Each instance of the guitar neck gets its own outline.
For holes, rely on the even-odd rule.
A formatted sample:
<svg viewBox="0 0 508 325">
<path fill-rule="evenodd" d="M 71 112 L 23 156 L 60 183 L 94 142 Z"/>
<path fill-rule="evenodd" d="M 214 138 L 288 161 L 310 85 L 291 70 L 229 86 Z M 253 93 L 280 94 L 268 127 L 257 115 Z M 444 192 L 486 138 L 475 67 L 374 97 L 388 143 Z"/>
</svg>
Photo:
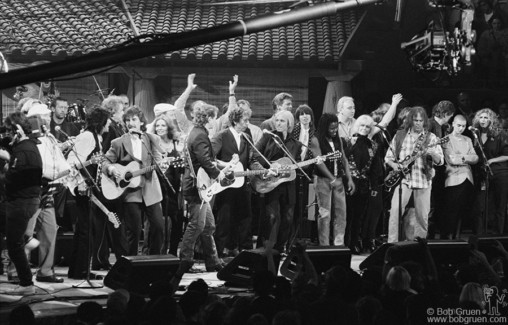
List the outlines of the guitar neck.
<svg viewBox="0 0 508 325">
<path fill-rule="evenodd" d="M 423 149 L 425 150 L 420 150 L 416 155 L 412 156 L 411 157 L 407 162 L 403 162 L 404 165 L 408 166 L 412 164 L 426 152 L 426 149 L 428 149 L 435 146 L 440 145 L 445 142 L 448 140 L 446 139 L 450 136 L 445 136 L 437 141 L 436 143 L 431 144 L 424 148 Z"/>
<path fill-rule="evenodd" d="M 248 170 L 244 171 L 234 172 L 234 176 L 237 177 L 252 176 L 265 174 L 267 170 L 265 169 L 260 169 L 258 170 Z"/>
<path fill-rule="evenodd" d="M 90 199 L 97 207 L 99 207 L 107 216 L 110 212 L 104 205 L 95 195 L 91 194 Z"/>
<path fill-rule="evenodd" d="M 313 158 L 296 164 L 291 165 L 291 169 L 296 169 L 300 167 L 303 167 L 316 163 L 318 159 L 317 158 Z"/>
<path fill-rule="evenodd" d="M 151 166 L 145 167 L 138 170 L 132 172 L 132 177 L 135 177 L 146 173 L 154 170 L 157 166 L 158 165 L 153 165 Z"/>
</svg>

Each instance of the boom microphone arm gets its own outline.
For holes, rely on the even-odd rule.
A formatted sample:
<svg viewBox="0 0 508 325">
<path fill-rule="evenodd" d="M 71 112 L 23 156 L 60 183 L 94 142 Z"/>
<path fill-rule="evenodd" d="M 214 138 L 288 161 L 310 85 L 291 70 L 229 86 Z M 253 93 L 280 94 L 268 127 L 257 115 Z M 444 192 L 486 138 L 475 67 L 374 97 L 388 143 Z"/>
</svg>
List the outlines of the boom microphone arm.
<svg viewBox="0 0 508 325">
<path fill-rule="evenodd" d="M 156 35 L 150 40 L 143 42 L 136 42 L 129 45 L 122 44 L 99 53 L 93 53 L 70 59 L 11 71 L 0 75 L 0 89 L 31 83 L 36 81 L 45 80 L 114 65 L 134 60 L 209 43 L 245 35 L 279 27 L 295 24 L 309 20 L 333 15 L 343 10 L 382 2 L 386 0 L 349 0 L 342 2 L 329 2 L 316 4 L 312 6 L 295 9 L 280 13 L 273 13 L 208 28 L 164 36 Z"/>
</svg>

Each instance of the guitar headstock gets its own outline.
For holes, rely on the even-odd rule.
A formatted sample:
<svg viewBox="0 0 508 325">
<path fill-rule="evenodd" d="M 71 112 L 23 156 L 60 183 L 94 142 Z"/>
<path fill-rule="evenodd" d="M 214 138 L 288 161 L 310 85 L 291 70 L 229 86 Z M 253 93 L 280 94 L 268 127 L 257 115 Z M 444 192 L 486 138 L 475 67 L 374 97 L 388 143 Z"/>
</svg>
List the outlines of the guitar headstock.
<svg viewBox="0 0 508 325">
<path fill-rule="evenodd" d="M 104 157 L 103 154 L 99 153 L 98 153 L 91 155 L 90 161 L 89 159 L 90 164 L 99 164 L 103 162 L 104 161 Z"/>
<path fill-rule="evenodd" d="M 441 145 L 446 143 L 450 141 L 449 136 L 446 136 L 437 140 L 437 144 Z"/>
<path fill-rule="evenodd" d="M 116 213 L 110 212 L 108 214 L 108 218 L 111 223 L 113 224 L 114 228 L 119 228 L 119 227 L 121 223 Z"/>
<path fill-rule="evenodd" d="M 336 151 L 331 152 L 324 156 L 328 160 L 334 160 L 341 159 L 342 157 L 342 152 L 340 150 L 336 150 Z"/>
<path fill-rule="evenodd" d="M 169 167 L 176 167 L 174 168 L 182 167 L 186 167 L 187 165 L 187 164 L 186 160 L 180 157 L 177 158 L 173 157 L 168 157 L 163 160 L 163 164 L 166 164 L 168 168 Z"/>
</svg>

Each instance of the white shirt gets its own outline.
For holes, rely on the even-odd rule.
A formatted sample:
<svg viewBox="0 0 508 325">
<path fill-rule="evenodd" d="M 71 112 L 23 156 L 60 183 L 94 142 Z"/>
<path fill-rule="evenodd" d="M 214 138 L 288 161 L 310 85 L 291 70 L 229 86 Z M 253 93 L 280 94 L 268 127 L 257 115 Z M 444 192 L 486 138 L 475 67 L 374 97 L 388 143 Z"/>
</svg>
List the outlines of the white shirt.
<svg viewBox="0 0 508 325">
<path fill-rule="evenodd" d="M 84 163 L 86 159 L 92 152 L 95 148 L 96 145 L 94 135 L 89 131 L 85 131 L 77 136 L 74 142 L 75 144 L 74 149 L 69 154 L 67 161 L 73 165 L 80 166 L 80 161 Z M 102 138 L 99 134 L 98 138 L 99 142 L 99 146 L 101 147 Z"/>
<path fill-rule="evenodd" d="M 305 145 L 305 146 L 302 147 L 301 158 L 302 161 L 304 161 L 306 156 L 308 143 L 309 139 L 309 129 L 304 129 L 303 126 L 300 130 L 299 141 Z"/>
<path fill-rule="evenodd" d="M 142 158 L 142 143 L 141 139 L 137 136 L 135 135 L 131 135 L 131 140 L 133 151 L 134 158 L 141 160 Z"/>
<path fill-rule="evenodd" d="M 37 138 L 41 143 L 37 145 L 39 151 L 42 159 L 43 171 L 43 177 L 50 180 L 54 180 L 58 178 L 64 176 L 61 174 L 66 171 L 70 170 L 70 166 L 63 155 L 58 145 L 56 138 L 49 132 L 48 135 Z"/>
<path fill-rule="evenodd" d="M 240 151 L 241 134 L 238 132 L 232 127 L 229 128 L 234 137 L 237 144 L 238 151 L 239 149 Z"/>
</svg>

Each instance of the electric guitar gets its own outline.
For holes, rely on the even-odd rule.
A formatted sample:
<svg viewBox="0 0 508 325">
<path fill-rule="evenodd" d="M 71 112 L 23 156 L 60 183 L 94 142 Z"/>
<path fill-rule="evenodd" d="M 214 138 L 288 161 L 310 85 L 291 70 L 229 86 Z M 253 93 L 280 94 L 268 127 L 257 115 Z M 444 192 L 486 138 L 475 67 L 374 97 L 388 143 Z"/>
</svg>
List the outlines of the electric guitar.
<svg viewBox="0 0 508 325">
<path fill-rule="evenodd" d="M 212 199 L 215 194 L 225 189 L 224 185 L 230 186 L 234 183 L 234 179 L 229 180 L 225 177 L 224 179 L 220 181 L 217 179 L 211 179 L 206 172 L 201 166 L 197 171 L 196 178 L 197 188 L 200 196 L 203 201 L 208 202 Z M 230 173 L 233 168 L 238 164 L 240 164 L 238 154 L 233 154 L 231 161 L 226 164 L 225 168 L 221 169 L 223 173 L 226 174 Z M 223 185 L 220 183 L 223 182 Z"/>
<path fill-rule="evenodd" d="M 79 173 L 71 174 L 72 168 L 59 173 L 53 181 L 49 182 L 50 185 L 59 184 L 64 184 L 70 191 L 74 196 L 74 188 L 78 185 L 79 177 Z M 81 164 L 76 165 L 75 167 L 78 171 L 89 166 L 93 164 L 100 164 L 105 159 L 101 153 L 93 154 L 90 159 L 86 161 Z"/>
<path fill-rule="evenodd" d="M 132 161 L 128 165 L 124 166 L 119 164 L 112 164 L 119 172 L 121 176 L 117 179 L 104 175 L 101 178 L 101 186 L 104 197 L 109 200 L 113 200 L 121 196 L 127 188 L 136 188 L 141 186 L 142 179 L 140 176 L 156 169 L 158 165 L 153 165 L 142 168 L 140 163 L 136 161 Z M 183 159 L 179 158 L 173 159 L 171 156 L 171 159 L 165 159 L 161 165 L 165 165 L 177 167 L 181 167 L 185 165 Z"/>
<path fill-rule="evenodd" d="M 265 177 L 263 176 L 259 176 L 260 173 L 250 178 L 251 184 L 255 190 L 259 193 L 267 193 L 271 191 L 275 188 L 282 183 L 291 181 L 296 178 L 296 169 L 310 165 L 316 163 L 319 159 L 332 160 L 341 158 L 342 154 L 341 151 L 334 151 L 325 155 L 294 164 L 292 162 L 289 158 L 285 157 L 278 159 L 273 163 L 278 163 L 282 166 L 277 175 Z"/>
<path fill-rule="evenodd" d="M 121 223 L 117 215 L 114 213 L 108 210 L 100 200 L 93 194 L 90 195 L 90 200 L 99 208 L 105 213 L 108 218 L 108 220 L 114 225 L 114 229 L 119 227 Z"/>
<path fill-rule="evenodd" d="M 422 156 L 428 149 L 433 147 L 439 145 L 443 144 L 449 141 L 448 135 L 438 140 L 435 143 L 424 146 L 411 155 L 406 156 L 406 157 L 401 163 L 401 169 L 397 170 L 393 170 L 385 177 L 384 182 L 387 191 L 390 191 L 394 188 L 401 183 L 402 179 L 409 173 L 412 166 L 416 160 Z"/>
</svg>

